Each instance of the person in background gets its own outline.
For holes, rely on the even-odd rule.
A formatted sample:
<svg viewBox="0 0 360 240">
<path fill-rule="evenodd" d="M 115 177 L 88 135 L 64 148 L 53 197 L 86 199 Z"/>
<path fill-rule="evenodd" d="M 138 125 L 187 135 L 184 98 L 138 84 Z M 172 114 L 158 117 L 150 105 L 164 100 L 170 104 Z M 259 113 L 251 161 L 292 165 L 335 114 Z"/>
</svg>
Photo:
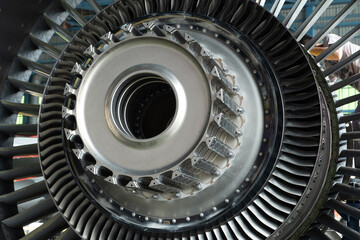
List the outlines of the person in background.
<svg viewBox="0 0 360 240">
<path fill-rule="evenodd" d="M 341 47 L 328 57 L 324 60 L 324 69 L 327 69 L 350 56 L 356 52 L 360 50 L 360 46 L 357 45 L 350 42 L 347 42 Z M 358 59 L 336 72 L 330 75 L 329 78 L 332 83 L 338 79 L 341 81 L 358 74 L 360 80 L 360 59 Z M 342 37 L 334 34 L 329 34 L 323 39 L 323 43 L 317 44 L 314 48 L 310 50 L 310 53 L 315 56 L 319 55 Z M 354 218 L 354 217 L 342 214 L 342 216 L 347 222 L 348 226 L 355 230 L 359 232 L 359 219 Z M 355 199 L 349 200 L 346 203 L 357 208 L 360 209 L 360 203 L 359 199 Z M 351 179 L 349 184 L 355 187 L 360 187 L 360 179 Z M 353 122 L 353 131 L 360 131 L 360 119 Z M 359 81 L 351 85 L 353 87 L 360 93 L 360 81 Z M 305 45 L 311 38 L 311 36 L 307 35 L 300 42 Z M 358 140 L 354 140 L 354 149 L 360 149 L 360 139 Z M 356 168 L 360 168 L 360 158 L 356 158 L 354 163 Z M 359 100 L 356 108 L 354 113 L 360 112 L 360 100 Z M 343 236 L 343 240 L 351 240 L 348 238 Z"/>
</svg>

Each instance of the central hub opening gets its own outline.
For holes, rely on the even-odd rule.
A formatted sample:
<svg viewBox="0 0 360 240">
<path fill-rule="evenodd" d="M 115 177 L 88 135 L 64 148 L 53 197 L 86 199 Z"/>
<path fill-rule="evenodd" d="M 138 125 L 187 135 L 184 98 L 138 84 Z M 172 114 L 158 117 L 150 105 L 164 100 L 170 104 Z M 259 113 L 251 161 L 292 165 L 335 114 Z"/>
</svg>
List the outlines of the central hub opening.
<svg viewBox="0 0 360 240">
<path fill-rule="evenodd" d="M 113 96 L 111 106 L 113 121 L 120 132 L 128 137 L 138 139 L 149 139 L 158 136 L 168 128 L 174 118 L 176 110 L 176 98 L 173 90 L 169 83 L 162 77 L 151 73 L 143 73 L 131 77 L 119 86 Z"/>
</svg>

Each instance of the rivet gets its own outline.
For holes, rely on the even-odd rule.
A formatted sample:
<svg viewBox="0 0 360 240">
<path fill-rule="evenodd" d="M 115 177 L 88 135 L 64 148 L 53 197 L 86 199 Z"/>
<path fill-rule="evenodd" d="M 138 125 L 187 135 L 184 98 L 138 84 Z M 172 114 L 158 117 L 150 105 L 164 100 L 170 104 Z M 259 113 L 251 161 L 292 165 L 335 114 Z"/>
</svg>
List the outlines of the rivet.
<svg viewBox="0 0 360 240">
<path fill-rule="evenodd" d="M 253 73 L 256 74 L 257 74 L 257 70 L 253 70 Z"/>
<path fill-rule="evenodd" d="M 217 38 L 219 36 L 216 32 L 214 36 Z"/>
<path fill-rule="evenodd" d="M 191 29 L 195 28 L 191 25 L 191 26 L 188 27 Z"/>
<path fill-rule="evenodd" d="M 268 114 L 271 112 L 269 110 L 265 110 L 265 113 Z"/>
<path fill-rule="evenodd" d="M 146 222 L 147 221 L 150 219 L 147 217 L 144 218 Z"/>
<path fill-rule="evenodd" d="M 207 29 L 203 29 L 202 32 L 205 33 L 207 32 Z"/>
<path fill-rule="evenodd" d="M 123 211 L 125 209 L 122 207 L 120 207 L 120 210 Z"/>
<path fill-rule="evenodd" d="M 91 183 L 95 183 L 95 179 L 91 179 Z"/>
<path fill-rule="evenodd" d="M 259 156 L 262 157 L 263 155 L 262 151 L 261 153 L 260 151 Z"/>
<path fill-rule="evenodd" d="M 268 141 L 265 137 L 263 140 L 264 144 L 265 143 Z"/>
<path fill-rule="evenodd" d="M 159 197 L 156 193 L 153 197 L 154 199 L 158 199 Z"/>
<path fill-rule="evenodd" d="M 233 152 L 229 152 L 228 155 L 228 157 L 232 158 L 234 155 L 234 153 Z"/>
<path fill-rule="evenodd" d="M 132 213 L 132 216 L 135 217 L 137 215 L 134 213 Z"/>
<path fill-rule="evenodd" d="M 214 212 L 218 210 L 216 209 L 218 208 L 214 207 L 212 209 Z"/>
<path fill-rule="evenodd" d="M 242 51 L 238 48 L 237 50 L 236 48 L 236 52 L 240 53 L 238 52 Z"/>
<path fill-rule="evenodd" d="M 186 217 L 186 221 L 189 222 L 191 220 L 190 217 Z"/>
<path fill-rule="evenodd" d="M 244 60 L 248 63 L 250 62 L 250 59 L 246 58 L 248 59 Z"/>
<path fill-rule="evenodd" d="M 160 219 L 159 218 L 158 223 L 162 223 L 163 221 L 164 220 Z"/>
<path fill-rule="evenodd" d="M 262 87 L 264 85 L 263 82 L 259 82 L 259 86 Z"/>
<path fill-rule="evenodd" d="M 180 24 L 177 24 L 176 27 L 179 28 L 181 27 Z"/>
<path fill-rule="evenodd" d="M 102 194 L 103 192 L 103 190 L 99 190 L 99 193 Z"/>
<path fill-rule="evenodd" d="M 176 219 L 173 219 L 172 222 L 173 223 L 175 224 L 176 223 Z"/>
<path fill-rule="evenodd" d="M 229 199 L 225 199 L 225 203 L 229 203 Z"/>
<path fill-rule="evenodd" d="M 250 180 L 251 179 L 247 178 L 246 177 L 245 182 L 249 182 Z"/>
<path fill-rule="evenodd" d="M 265 96 L 267 95 L 263 96 L 263 100 L 267 100 L 267 96 Z"/>
<path fill-rule="evenodd" d="M 240 193 L 240 190 L 238 189 L 237 188 L 235 192 L 238 194 Z"/>
<path fill-rule="evenodd" d="M 228 41 L 227 39 L 226 44 L 228 44 L 229 46 L 230 42 L 229 39 Z"/>
<path fill-rule="evenodd" d="M 234 92 L 238 92 L 240 90 L 239 86 L 234 86 L 233 89 Z"/>
<path fill-rule="evenodd" d="M 204 217 L 204 214 L 202 213 L 200 213 L 200 217 Z"/>
<path fill-rule="evenodd" d="M 229 71 L 230 70 L 226 67 L 224 67 L 223 70 L 225 73 Z"/>
<path fill-rule="evenodd" d="M 202 188 L 202 185 L 200 184 L 199 184 L 195 187 L 199 190 L 203 189 Z"/>
<path fill-rule="evenodd" d="M 269 128 L 270 127 L 268 123 L 267 125 L 266 123 L 265 128 Z"/>
<path fill-rule="evenodd" d="M 132 193 L 135 194 L 138 192 L 136 190 L 132 190 Z"/>
</svg>

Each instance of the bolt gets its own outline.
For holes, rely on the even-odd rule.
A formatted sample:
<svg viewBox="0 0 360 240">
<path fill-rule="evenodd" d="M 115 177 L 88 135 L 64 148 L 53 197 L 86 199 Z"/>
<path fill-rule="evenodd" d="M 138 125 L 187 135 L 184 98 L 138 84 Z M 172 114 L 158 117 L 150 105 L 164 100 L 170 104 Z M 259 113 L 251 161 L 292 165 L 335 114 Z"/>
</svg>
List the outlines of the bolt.
<svg viewBox="0 0 360 240">
<path fill-rule="evenodd" d="M 266 123 L 265 128 L 269 128 L 270 127 L 268 123 L 267 125 Z"/>
<path fill-rule="evenodd" d="M 230 158 L 234 157 L 234 153 L 233 152 L 229 152 L 228 155 L 229 159 Z"/>
<path fill-rule="evenodd" d="M 244 108 L 241 107 L 237 109 L 237 111 L 239 114 L 243 114 L 245 112 Z"/>
<path fill-rule="evenodd" d="M 263 140 L 264 144 L 265 143 L 268 141 L 265 137 Z"/>
<path fill-rule="evenodd" d="M 235 135 L 239 137 L 243 135 L 243 132 L 241 130 L 237 130 L 235 134 Z"/>
<path fill-rule="evenodd" d="M 203 189 L 202 188 L 202 185 L 200 184 L 199 184 L 195 187 L 199 190 Z"/>
<path fill-rule="evenodd" d="M 263 155 L 262 151 L 261 153 L 260 151 L 259 156 L 262 157 Z"/>
</svg>

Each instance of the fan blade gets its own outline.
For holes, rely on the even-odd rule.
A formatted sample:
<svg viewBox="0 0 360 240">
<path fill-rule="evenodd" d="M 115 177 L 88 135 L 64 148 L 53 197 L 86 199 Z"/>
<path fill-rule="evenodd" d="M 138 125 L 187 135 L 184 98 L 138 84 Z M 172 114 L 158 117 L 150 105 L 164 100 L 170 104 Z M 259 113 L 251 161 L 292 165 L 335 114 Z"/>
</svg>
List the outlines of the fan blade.
<svg viewBox="0 0 360 240">
<path fill-rule="evenodd" d="M 27 187 L 20 189 L 10 193 L 5 194 L 0 196 L 0 203 L 11 205 L 14 204 L 31 200 L 47 193 L 47 189 L 44 180 L 40 182 L 36 183 Z"/>
<path fill-rule="evenodd" d="M 55 234 L 68 227 L 68 225 L 61 215 L 57 213 L 57 215 L 53 217 L 42 225 L 21 239 L 22 240 L 32 240 L 47 239 L 55 235 Z"/>
<path fill-rule="evenodd" d="M 22 124 L 24 125 L 16 124 L 0 124 L 0 132 L 5 134 L 9 136 L 20 135 L 25 135 L 32 136 L 37 134 L 37 124 Z"/>
<path fill-rule="evenodd" d="M 23 167 L 10 169 L 11 170 L 6 170 L 0 171 L 0 180 L 8 181 L 11 180 L 23 178 L 33 176 L 40 176 L 41 174 L 41 169 L 39 163 L 34 163 L 36 164 L 28 165 Z"/>
<path fill-rule="evenodd" d="M 18 214 L 4 220 L 3 219 L 3 224 L 4 224 L 8 227 L 13 228 L 17 228 L 22 227 L 32 222 L 34 222 L 39 219 L 57 211 L 57 209 L 52 199 L 49 197 L 28 209 Z"/>
<path fill-rule="evenodd" d="M 22 114 L 28 116 L 36 116 L 38 115 L 40 106 L 39 105 L 29 104 L 15 103 L 2 100 L 1 99 L 1 104 L 8 110 L 14 113 L 17 113 Z"/>
</svg>

